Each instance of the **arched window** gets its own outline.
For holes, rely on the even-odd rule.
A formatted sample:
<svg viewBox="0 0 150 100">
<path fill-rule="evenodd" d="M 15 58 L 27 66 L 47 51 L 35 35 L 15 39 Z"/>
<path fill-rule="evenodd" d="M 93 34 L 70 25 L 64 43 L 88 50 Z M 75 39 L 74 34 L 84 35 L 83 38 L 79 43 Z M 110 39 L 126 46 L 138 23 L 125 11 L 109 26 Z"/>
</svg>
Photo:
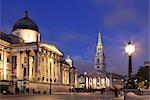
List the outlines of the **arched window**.
<svg viewBox="0 0 150 100">
<path fill-rule="evenodd" d="M 99 63 L 99 57 L 97 60 L 97 63 Z"/>
</svg>

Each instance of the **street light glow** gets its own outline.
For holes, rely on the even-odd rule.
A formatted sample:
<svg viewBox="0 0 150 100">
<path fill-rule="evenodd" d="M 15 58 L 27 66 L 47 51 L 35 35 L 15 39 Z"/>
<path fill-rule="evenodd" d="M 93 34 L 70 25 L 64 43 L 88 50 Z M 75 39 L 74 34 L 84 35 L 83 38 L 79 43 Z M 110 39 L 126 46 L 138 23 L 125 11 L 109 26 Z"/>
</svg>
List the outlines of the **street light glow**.
<svg viewBox="0 0 150 100">
<path fill-rule="evenodd" d="M 125 50 L 128 54 L 129 55 L 131 55 L 135 50 L 135 46 L 133 45 L 129 42 L 127 46 L 126 45 Z"/>
</svg>

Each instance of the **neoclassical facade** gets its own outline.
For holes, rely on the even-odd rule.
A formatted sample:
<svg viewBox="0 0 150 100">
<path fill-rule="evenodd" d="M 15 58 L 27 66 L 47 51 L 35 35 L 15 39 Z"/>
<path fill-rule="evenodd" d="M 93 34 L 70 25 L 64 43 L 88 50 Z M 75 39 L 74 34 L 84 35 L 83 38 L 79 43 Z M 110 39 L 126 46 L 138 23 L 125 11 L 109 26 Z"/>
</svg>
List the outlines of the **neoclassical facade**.
<svg viewBox="0 0 150 100">
<path fill-rule="evenodd" d="M 78 77 L 78 87 L 80 88 L 91 89 L 98 90 L 104 88 L 108 88 L 112 86 L 112 80 L 110 80 L 111 78 L 108 74 L 107 76 L 105 75 L 100 75 L 93 73 L 85 73 L 87 74 L 82 74 L 79 76 Z"/>
<path fill-rule="evenodd" d="M 54 45 L 46 43 L 41 42 L 40 37 L 40 33 L 38 27 L 35 23 L 35 22 L 30 19 L 28 15 L 28 12 L 26 10 L 24 17 L 16 21 L 11 32 L 11 34 L 7 34 L 2 32 L 0 32 L 0 78 L 1 84 L 7 84 L 12 92 L 29 93 L 50 93 L 56 91 L 69 91 L 70 85 L 70 72 L 71 74 L 70 67 L 73 67 L 68 64 L 68 63 L 64 61 L 64 54 Z"/>
</svg>

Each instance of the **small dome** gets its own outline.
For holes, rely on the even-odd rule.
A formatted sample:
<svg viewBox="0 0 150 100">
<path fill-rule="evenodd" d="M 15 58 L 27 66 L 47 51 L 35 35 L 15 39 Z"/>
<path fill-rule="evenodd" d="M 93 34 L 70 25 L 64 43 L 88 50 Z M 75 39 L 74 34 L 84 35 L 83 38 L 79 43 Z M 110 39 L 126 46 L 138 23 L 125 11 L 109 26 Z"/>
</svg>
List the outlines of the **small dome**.
<svg viewBox="0 0 150 100">
<path fill-rule="evenodd" d="M 28 17 L 28 13 L 26 10 L 25 13 L 24 17 L 16 21 L 13 27 L 12 32 L 18 29 L 29 29 L 34 30 L 38 32 L 39 32 L 38 28 L 34 21 L 33 21 Z"/>
</svg>

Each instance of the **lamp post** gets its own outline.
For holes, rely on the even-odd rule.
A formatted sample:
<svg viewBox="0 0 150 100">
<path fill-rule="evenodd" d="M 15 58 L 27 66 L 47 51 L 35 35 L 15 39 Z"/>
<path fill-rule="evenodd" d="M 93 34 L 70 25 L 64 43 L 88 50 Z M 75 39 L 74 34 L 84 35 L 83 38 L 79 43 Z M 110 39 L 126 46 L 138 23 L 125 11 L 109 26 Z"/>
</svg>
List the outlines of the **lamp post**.
<svg viewBox="0 0 150 100">
<path fill-rule="evenodd" d="M 125 50 L 128 55 L 128 78 L 127 87 L 130 88 L 132 87 L 133 89 L 133 83 L 135 82 L 132 82 L 131 73 L 132 75 L 132 54 L 133 54 L 135 50 L 135 46 L 130 43 L 132 42 L 129 41 L 125 48 Z"/>
</svg>

